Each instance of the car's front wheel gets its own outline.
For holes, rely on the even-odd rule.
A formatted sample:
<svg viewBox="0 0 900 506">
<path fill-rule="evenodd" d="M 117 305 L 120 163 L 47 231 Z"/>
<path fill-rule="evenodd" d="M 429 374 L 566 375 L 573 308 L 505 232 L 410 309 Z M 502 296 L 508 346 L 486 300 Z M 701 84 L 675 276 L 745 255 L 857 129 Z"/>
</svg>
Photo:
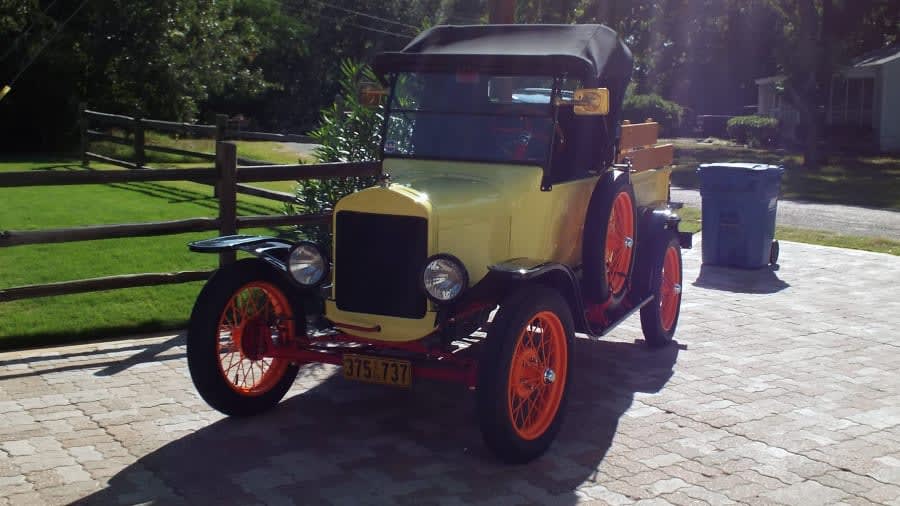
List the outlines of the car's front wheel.
<svg viewBox="0 0 900 506">
<path fill-rule="evenodd" d="M 557 291 L 541 286 L 523 288 L 503 301 L 490 330 L 480 363 L 477 401 L 479 421 L 485 442 L 502 460 L 511 463 L 525 463 L 543 454 L 550 445 L 560 429 L 570 384 L 574 343 L 573 318 L 565 300 Z"/>
<path fill-rule="evenodd" d="M 199 393 L 210 406 L 227 415 L 236 416 L 253 415 L 271 408 L 279 402 L 290 388 L 298 372 L 298 366 L 285 359 L 271 357 L 270 350 L 293 339 L 303 330 L 304 314 L 298 301 L 291 299 L 288 282 L 271 267 L 255 259 L 247 259 L 222 268 L 207 282 L 197 299 L 191 317 L 187 339 L 187 357 L 190 374 Z"/>
</svg>

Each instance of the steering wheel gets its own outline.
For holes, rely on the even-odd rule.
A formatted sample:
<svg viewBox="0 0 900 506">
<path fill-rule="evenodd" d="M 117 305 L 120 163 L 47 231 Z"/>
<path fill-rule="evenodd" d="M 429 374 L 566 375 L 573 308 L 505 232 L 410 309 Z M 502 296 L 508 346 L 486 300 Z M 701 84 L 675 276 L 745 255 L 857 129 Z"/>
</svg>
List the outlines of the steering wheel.
<svg viewBox="0 0 900 506">
<path fill-rule="evenodd" d="M 538 147 L 549 140 L 546 135 L 534 128 L 534 120 L 528 116 L 494 118 L 493 125 L 491 129 L 492 134 L 497 140 L 496 144 L 504 158 L 517 161 L 526 161 L 533 157 L 529 157 L 529 147 Z"/>
</svg>

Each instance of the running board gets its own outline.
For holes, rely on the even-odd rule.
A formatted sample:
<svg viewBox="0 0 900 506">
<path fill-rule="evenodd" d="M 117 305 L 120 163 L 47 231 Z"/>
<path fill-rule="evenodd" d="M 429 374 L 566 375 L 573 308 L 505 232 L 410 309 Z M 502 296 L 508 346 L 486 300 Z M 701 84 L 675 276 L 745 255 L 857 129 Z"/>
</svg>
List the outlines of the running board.
<svg viewBox="0 0 900 506">
<path fill-rule="evenodd" d="M 612 331 L 620 324 L 646 305 L 654 300 L 654 295 L 649 296 L 629 310 L 623 315 L 608 326 L 599 331 L 592 329 L 592 333 L 588 336 L 593 340 L 598 340 Z"/>
</svg>

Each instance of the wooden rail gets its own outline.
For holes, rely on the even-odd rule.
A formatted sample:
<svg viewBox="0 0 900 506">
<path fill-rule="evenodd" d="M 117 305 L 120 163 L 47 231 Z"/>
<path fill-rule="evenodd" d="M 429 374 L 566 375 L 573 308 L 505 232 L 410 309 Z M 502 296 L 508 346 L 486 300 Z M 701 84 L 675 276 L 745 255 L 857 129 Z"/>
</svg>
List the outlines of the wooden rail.
<svg viewBox="0 0 900 506">
<path fill-rule="evenodd" d="M 231 235 L 243 228 L 267 227 L 331 223 L 331 214 L 254 216 L 237 216 L 237 193 L 244 193 L 287 202 L 293 201 L 293 195 L 248 186 L 240 183 L 251 182 L 374 176 L 380 171 L 380 162 L 370 162 L 282 165 L 239 167 L 236 147 L 233 143 L 216 142 L 215 168 L 165 169 L 139 168 L 137 164 L 85 152 L 88 159 L 101 161 L 129 169 L 123 170 L 26 171 L 0 173 L 0 188 L 163 181 L 189 181 L 216 185 L 218 200 L 217 217 L 199 217 L 169 221 L 100 225 L 29 231 L 0 231 L 0 248 L 29 245 L 164 235 L 215 230 L 221 235 Z M 191 282 L 207 279 L 212 271 L 186 271 L 167 273 L 141 273 L 16 287 L 0 289 L 0 302 L 32 298 L 125 288 Z M 101 115 L 106 121 L 124 123 L 131 118 L 103 113 L 91 113 Z M 235 252 L 220 253 L 220 266 L 235 261 Z"/>
</svg>

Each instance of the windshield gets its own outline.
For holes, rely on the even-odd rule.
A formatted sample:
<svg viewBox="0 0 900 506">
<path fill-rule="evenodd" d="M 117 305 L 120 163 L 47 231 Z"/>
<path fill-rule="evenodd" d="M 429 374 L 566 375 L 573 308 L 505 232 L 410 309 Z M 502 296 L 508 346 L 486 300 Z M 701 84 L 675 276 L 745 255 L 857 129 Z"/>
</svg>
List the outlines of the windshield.
<svg viewBox="0 0 900 506">
<path fill-rule="evenodd" d="M 476 73 L 457 72 L 453 73 L 398 73 L 389 115 L 384 150 L 385 157 L 405 157 L 523 163 L 543 165 L 546 161 L 553 131 L 553 112 L 551 101 L 554 78 L 544 76 L 495 76 Z M 562 100 L 571 100 L 574 83 L 561 93 Z"/>
</svg>

